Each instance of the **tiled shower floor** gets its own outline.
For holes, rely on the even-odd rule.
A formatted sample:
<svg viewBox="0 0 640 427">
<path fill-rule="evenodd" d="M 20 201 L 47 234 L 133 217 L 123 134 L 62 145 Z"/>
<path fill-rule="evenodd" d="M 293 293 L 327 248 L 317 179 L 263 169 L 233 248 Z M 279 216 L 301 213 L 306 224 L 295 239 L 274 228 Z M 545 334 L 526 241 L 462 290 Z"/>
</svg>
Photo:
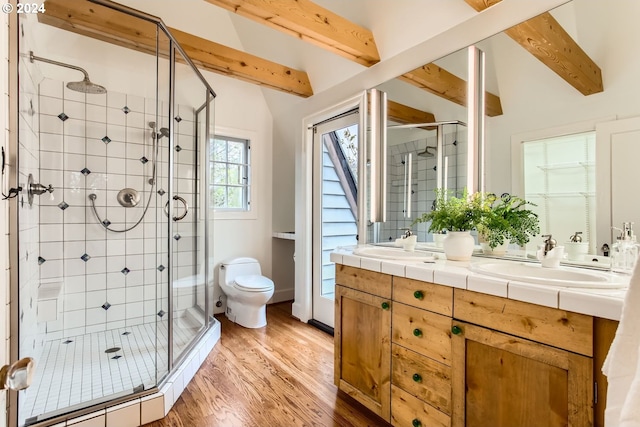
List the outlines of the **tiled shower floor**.
<svg viewBox="0 0 640 427">
<path fill-rule="evenodd" d="M 94 333 L 45 342 L 41 356 L 36 361 L 36 371 L 32 385 L 20 394 L 20 398 L 26 400 L 20 404 L 20 419 L 24 420 L 123 392 L 129 393 L 142 384 L 146 389 L 156 385 L 158 380 L 167 372 L 167 345 L 168 341 L 167 324 L 163 323 L 133 326 L 126 328 Z M 174 322 L 174 354 L 178 356 L 190 342 L 201 326 L 196 322 L 179 319 Z M 120 351 L 107 353 L 105 351 L 119 346 Z"/>
</svg>

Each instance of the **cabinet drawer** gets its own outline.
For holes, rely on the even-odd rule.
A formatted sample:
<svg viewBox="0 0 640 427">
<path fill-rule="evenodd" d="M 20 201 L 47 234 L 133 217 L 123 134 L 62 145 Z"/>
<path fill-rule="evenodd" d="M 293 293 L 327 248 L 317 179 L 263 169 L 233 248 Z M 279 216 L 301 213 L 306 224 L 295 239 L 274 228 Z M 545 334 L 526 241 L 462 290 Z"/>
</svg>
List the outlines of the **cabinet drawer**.
<svg viewBox="0 0 640 427">
<path fill-rule="evenodd" d="M 442 364 L 395 344 L 392 347 L 392 383 L 445 413 L 451 415 L 451 367 Z"/>
<path fill-rule="evenodd" d="M 385 298 L 391 299 L 392 278 L 391 275 L 366 270 L 338 264 L 336 264 L 336 283 L 343 286 L 376 295 Z"/>
<path fill-rule="evenodd" d="M 392 384 L 391 391 L 392 396 L 391 400 L 392 404 L 391 420 L 393 426 L 400 427 L 410 427 L 414 426 L 429 427 L 451 427 L 451 421 L 450 417 Z"/>
<path fill-rule="evenodd" d="M 393 300 L 409 305 L 432 311 L 443 315 L 452 316 L 453 288 L 411 279 L 397 277 L 393 277 Z"/>
<path fill-rule="evenodd" d="M 593 317 L 566 311 L 474 292 L 460 289 L 454 289 L 454 318 L 486 327 L 570 351 L 592 357 L 593 351 Z"/>
<path fill-rule="evenodd" d="M 392 341 L 423 355 L 450 366 L 451 362 L 451 318 L 395 302 L 392 309 Z"/>
</svg>

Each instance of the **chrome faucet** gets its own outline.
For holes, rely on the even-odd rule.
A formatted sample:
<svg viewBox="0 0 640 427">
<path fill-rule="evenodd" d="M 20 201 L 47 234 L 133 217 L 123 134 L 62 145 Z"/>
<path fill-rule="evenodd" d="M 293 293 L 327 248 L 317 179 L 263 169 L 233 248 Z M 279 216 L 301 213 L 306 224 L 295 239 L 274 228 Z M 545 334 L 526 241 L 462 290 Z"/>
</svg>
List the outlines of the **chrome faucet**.
<svg viewBox="0 0 640 427">
<path fill-rule="evenodd" d="M 543 235 L 540 237 L 546 238 L 544 241 L 544 256 L 546 256 L 548 252 L 549 252 L 555 248 L 557 244 L 557 240 L 553 239 L 551 234 L 547 235 Z"/>
</svg>

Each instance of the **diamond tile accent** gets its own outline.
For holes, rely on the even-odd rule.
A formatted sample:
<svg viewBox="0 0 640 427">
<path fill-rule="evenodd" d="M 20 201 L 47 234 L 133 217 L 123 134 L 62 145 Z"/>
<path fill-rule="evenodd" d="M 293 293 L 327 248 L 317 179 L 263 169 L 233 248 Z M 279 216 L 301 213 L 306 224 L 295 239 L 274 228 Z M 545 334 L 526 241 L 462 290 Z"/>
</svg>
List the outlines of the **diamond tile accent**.
<svg viewBox="0 0 640 427">
<path fill-rule="evenodd" d="M 126 267 L 122 269 L 121 272 L 122 274 L 126 275 L 131 271 Z"/>
<path fill-rule="evenodd" d="M 157 192 L 160 196 L 164 195 L 166 193 L 163 189 L 159 189 Z"/>
<path fill-rule="evenodd" d="M 143 157 L 139 159 L 142 164 L 146 164 L 148 161 L 148 160 L 144 155 Z"/>
<path fill-rule="evenodd" d="M 182 119 L 179 115 L 174 118 L 178 123 L 182 121 Z"/>
<path fill-rule="evenodd" d="M 131 332 L 127 331 L 123 333 L 120 335 L 126 336 L 131 334 Z"/>
<path fill-rule="evenodd" d="M 62 211 L 63 209 L 63 211 L 69 207 L 69 206 L 66 202 L 62 201 L 62 202 L 58 204 L 58 206 Z"/>
<path fill-rule="evenodd" d="M 124 356 L 119 355 L 116 355 L 112 357 L 111 358 L 111 359 L 116 360 Z"/>
<path fill-rule="evenodd" d="M 68 339 L 62 342 L 64 344 L 69 344 L 73 342 L 73 340 L 70 340 Z"/>
<path fill-rule="evenodd" d="M 163 265 L 159 265 L 157 269 L 161 272 L 164 271 L 165 267 Z"/>
<path fill-rule="evenodd" d="M 166 313 L 165 311 L 161 310 L 156 314 L 160 317 L 163 317 Z"/>
<path fill-rule="evenodd" d="M 80 257 L 84 262 L 86 262 L 92 257 L 86 253 L 84 254 Z"/>
<path fill-rule="evenodd" d="M 111 223 L 112 222 L 107 219 L 106 219 L 102 221 L 102 224 L 106 227 L 108 227 Z"/>
<path fill-rule="evenodd" d="M 180 152 L 182 150 L 181 146 L 177 145 L 175 148 L 175 151 Z"/>
<path fill-rule="evenodd" d="M 38 259 L 38 264 L 41 265 L 45 263 L 46 262 L 46 258 L 45 260 L 44 258 L 39 256 Z"/>
<path fill-rule="evenodd" d="M 112 141 L 108 136 L 104 136 L 102 139 L 102 141 L 106 144 L 110 143 Z"/>
<path fill-rule="evenodd" d="M 177 242 L 178 241 L 181 239 L 181 235 L 180 234 L 176 234 L 175 236 L 174 234 L 174 238 Z"/>
<path fill-rule="evenodd" d="M 101 306 L 105 311 L 108 310 L 111 306 L 111 304 L 107 302 L 106 302 Z"/>
<path fill-rule="evenodd" d="M 63 112 L 61 113 L 57 116 L 60 120 L 64 122 L 65 121 L 70 117 L 68 116 Z"/>
<path fill-rule="evenodd" d="M 88 168 L 84 167 L 86 168 L 83 168 L 80 172 L 84 175 L 86 176 L 90 174 L 91 172 Z"/>
<path fill-rule="evenodd" d="M 126 106 L 125 105 L 122 109 L 122 111 L 126 114 L 128 114 L 131 110 Z"/>
</svg>

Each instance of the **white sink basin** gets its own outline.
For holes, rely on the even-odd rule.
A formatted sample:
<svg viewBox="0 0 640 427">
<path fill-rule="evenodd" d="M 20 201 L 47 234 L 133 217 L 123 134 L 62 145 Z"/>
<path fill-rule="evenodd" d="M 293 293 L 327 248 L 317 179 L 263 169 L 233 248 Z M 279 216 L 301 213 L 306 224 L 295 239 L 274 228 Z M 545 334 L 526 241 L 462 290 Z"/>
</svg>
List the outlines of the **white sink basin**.
<svg viewBox="0 0 640 427">
<path fill-rule="evenodd" d="M 628 286 L 628 283 L 623 279 L 614 275 L 600 272 L 563 267 L 553 268 L 543 268 L 538 264 L 516 263 L 481 263 L 475 264 L 469 267 L 471 271 L 482 274 L 497 277 L 538 284 L 568 287 L 595 288 L 622 288 Z"/>
<path fill-rule="evenodd" d="M 417 251 L 413 252 L 405 251 L 400 248 L 395 248 L 371 246 L 362 246 L 353 250 L 353 254 L 358 256 L 382 259 L 393 260 L 418 261 L 434 261 L 435 259 L 434 255 L 430 252 L 425 252 Z"/>
</svg>

